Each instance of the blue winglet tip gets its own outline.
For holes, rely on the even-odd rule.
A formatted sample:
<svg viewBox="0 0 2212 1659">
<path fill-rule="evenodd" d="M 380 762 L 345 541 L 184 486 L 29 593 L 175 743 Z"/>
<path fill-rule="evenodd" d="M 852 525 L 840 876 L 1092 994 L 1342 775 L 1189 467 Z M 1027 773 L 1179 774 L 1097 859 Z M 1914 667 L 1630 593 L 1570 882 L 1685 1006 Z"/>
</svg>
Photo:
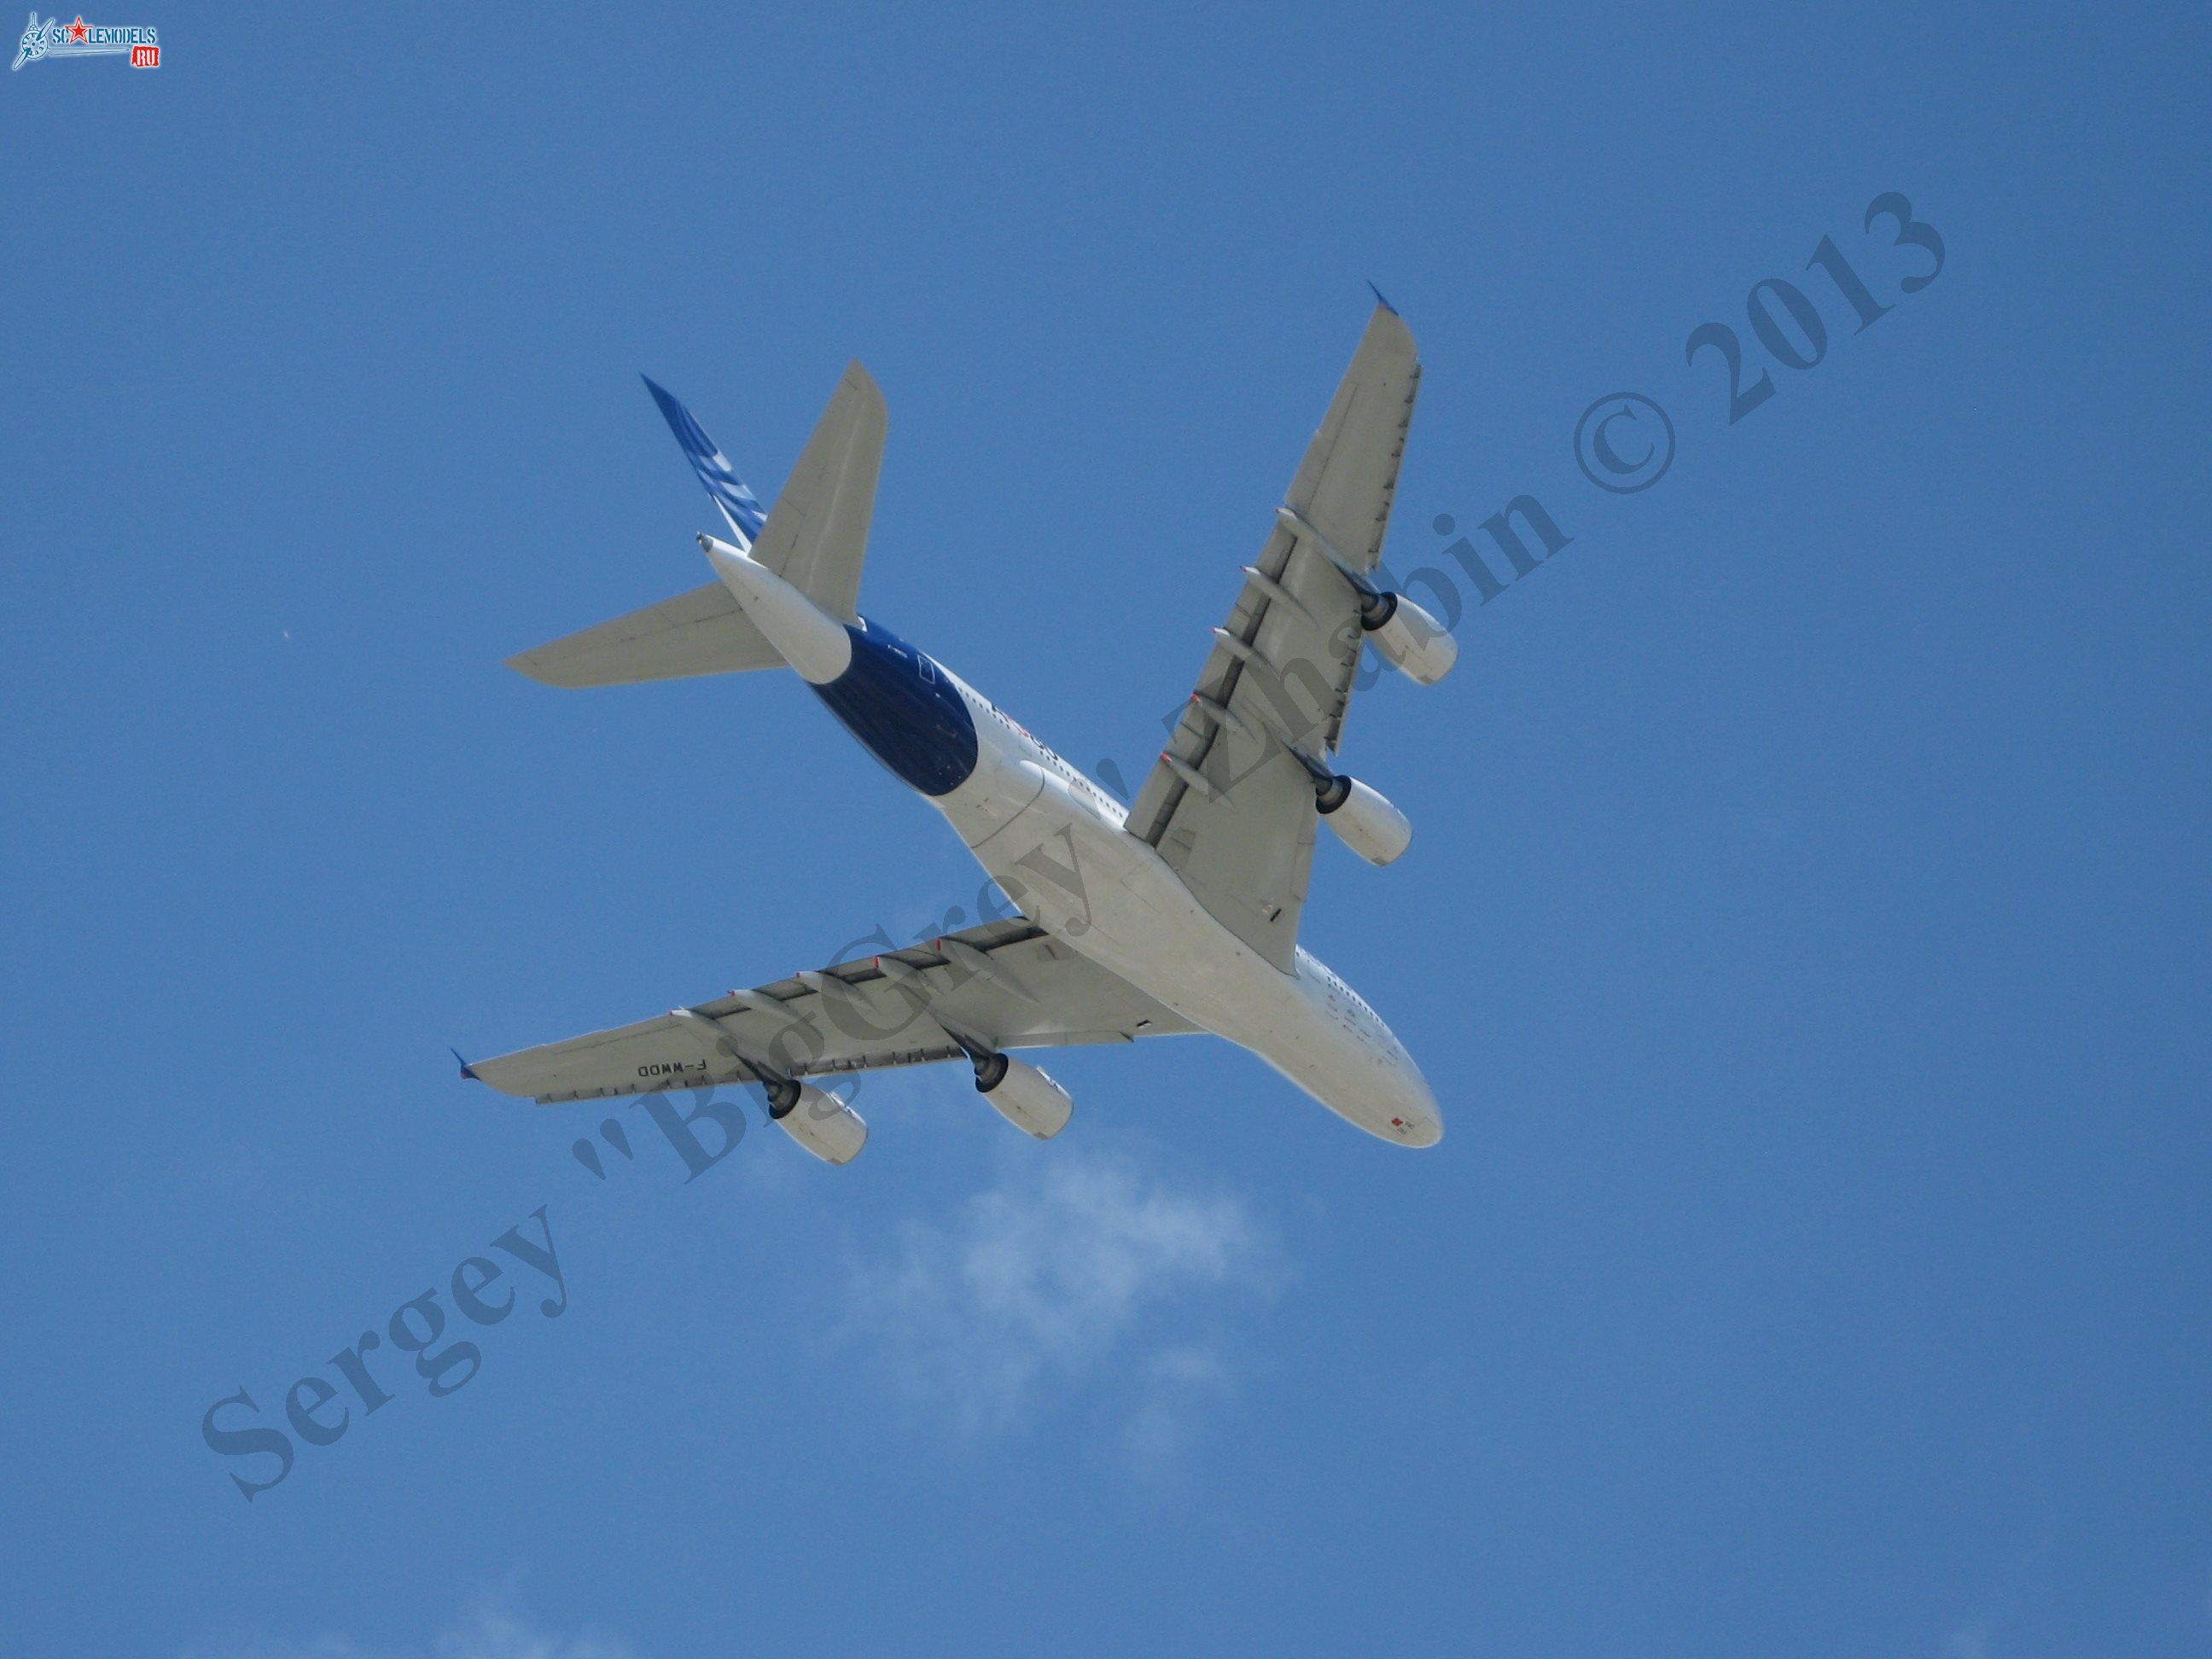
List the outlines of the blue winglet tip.
<svg viewBox="0 0 2212 1659">
<path fill-rule="evenodd" d="M 471 1066 L 460 1054 L 457 1048 L 449 1048 L 449 1051 L 459 1064 L 460 1078 L 469 1080 L 480 1080 Z"/>
<path fill-rule="evenodd" d="M 1369 280 L 1367 284 L 1381 307 L 1395 316 L 1400 315 L 1397 307 L 1392 304 L 1372 281 Z"/>
</svg>

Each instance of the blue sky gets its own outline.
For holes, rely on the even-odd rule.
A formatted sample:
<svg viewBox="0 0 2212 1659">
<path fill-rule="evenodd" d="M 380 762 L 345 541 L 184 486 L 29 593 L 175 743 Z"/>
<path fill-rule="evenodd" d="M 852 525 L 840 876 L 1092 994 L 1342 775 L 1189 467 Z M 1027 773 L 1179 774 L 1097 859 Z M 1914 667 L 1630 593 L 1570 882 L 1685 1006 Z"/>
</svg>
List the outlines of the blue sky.
<svg viewBox="0 0 2212 1659">
<path fill-rule="evenodd" d="M 2201 1652 L 2212 1644 L 2206 989 L 2205 20 L 2172 9 L 1113 8 L 1086 12 L 532 9 L 303 26 L 297 10 L 153 3 L 164 64 L 35 63 L 0 82 L 8 326 L 0 337 L 7 1125 L 0 1649 L 29 1654 L 556 1656 L 1017 1650 L 1995 1656 Z M 568 1151 L 603 1113 L 531 1108 L 457 1080 L 450 1061 L 617 1023 L 821 963 L 878 925 L 905 939 L 974 899 L 981 872 L 793 684 L 768 677 L 563 694 L 502 670 L 508 653 L 697 583 L 707 507 L 635 376 L 671 386 L 769 496 L 850 356 L 879 378 L 893 422 L 863 602 L 1081 763 L 1141 774 L 1360 331 L 1371 278 L 1410 319 L 1427 367 L 1389 557 L 1409 570 L 1518 494 L 1541 500 L 1569 543 L 1459 624 L 1462 665 L 1434 691 L 1386 680 L 1353 711 L 1346 758 L 1411 813 L 1414 849 L 1387 872 L 1323 846 L 1304 936 L 1402 1033 L 1445 1103 L 1446 1143 L 1412 1157 L 1357 1134 L 1241 1053 L 1199 1039 L 1066 1056 L 1074 1126 L 1027 1144 L 946 1070 L 868 1083 L 866 1156 L 836 1171 L 762 1133 L 695 1182 L 632 1109 L 635 1157 L 595 1181 Z M 209 1407 L 243 1389 L 263 1414 L 350 1343 L 544 1206 L 565 1296 L 507 1256 L 519 1300 L 452 1394 L 396 1370 L 388 1401 L 249 1503 L 200 1433 Z M 1577 416 L 1617 391 L 1668 409 L 1679 453 L 1650 489 L 1604 494 L 1574 464 Z M 1765 277 L 1797 284 L 1828 334 L 1813 368 L 1765 355 L 1745 298 Z M 1776 391 L 1734 426 L 1705 322 L 1729 324 Z M 1826 235 L 1889 311 L 1863 331 L 1812 253 Z M 1867 207 L 1892 191 L 1943 239 L 1933 264 Z"/>
</svg>

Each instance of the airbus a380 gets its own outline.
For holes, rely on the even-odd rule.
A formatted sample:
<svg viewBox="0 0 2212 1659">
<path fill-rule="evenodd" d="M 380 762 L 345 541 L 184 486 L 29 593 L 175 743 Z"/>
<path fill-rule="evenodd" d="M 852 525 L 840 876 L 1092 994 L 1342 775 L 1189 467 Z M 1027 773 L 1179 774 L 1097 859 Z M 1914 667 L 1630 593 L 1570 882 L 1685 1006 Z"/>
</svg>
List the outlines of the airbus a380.
<svg viewBox="0 0 2212 1659">
<path fill-rule="evenodd" d="M 1420 374 L 1413 335 L 1386 301 L 1379 304 L 1206 661 L 1168 746 L 1127 810 L 957 675 L 855 609 L 887 423 L 883 395 L 858 362 L 850 366 L 772 511 L 764 513 L 718 448 L 673 397 L 646 382 L 730 533 L 698 538 L 716 578 L 703 587 L 511 658 L 510 665 L 545 684 L 580 688 L 787 666 L 884 767 L 942 813 L 1020 914 L 873 957 L 836 964 L 618 1028 L 467 1065 L 463 1074 L 543 1104 L 744 1082 L 763 1086 L 774 1119 L 816 1157 L 842 1165 L 861 1151 L 868 1128 L 849 1105 L 809 1079 L 964 1057 L 985 1099 L 1017 1126 L 1044 1139 L 1070 1121 L 1071 1097 L 1042 1070 L 1008 1051 L 1205 1031 L 1249 1049 L 1331 1110 L 1387 1142 L 1432 1147 L 1443 1133 L 1438 1103 L 1404 1045 L 1363 998 L 1296 942 L 1318 827 L 1323 821 L 1370 863 L 1389 864 L 1410 844 L 1411 829 L 1396 807 L 1334 763 L 1363 644 L 1419 684 L 1435 684 L 1455 662 L 1455 641 L 1433 618 L 1375 580 Z"/>
</svg>

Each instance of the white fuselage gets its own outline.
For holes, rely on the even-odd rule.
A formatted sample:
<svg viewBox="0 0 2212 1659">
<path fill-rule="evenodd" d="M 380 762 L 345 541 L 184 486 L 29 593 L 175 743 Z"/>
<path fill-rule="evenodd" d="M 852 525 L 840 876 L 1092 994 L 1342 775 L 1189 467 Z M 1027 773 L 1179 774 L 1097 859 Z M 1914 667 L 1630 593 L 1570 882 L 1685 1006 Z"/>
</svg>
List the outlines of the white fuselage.
<svg viewBox="0 0 2212 1659">
<path fill-rule="evenodd" d="M 1267 961 L 1202 907 L 1152 846 L 1126 832 L 1124 810 L 1088 779 L 955 675 L 951 679 L 975 714 L 979 762 L 967 781 L 933 800 L 979 860 L 1029 919 L 1196 1024 L 1254 1052 L 1334 1111 L 1381 1138 L 1412 1146 L 1431 1146 L 1442 1137 L 1442 1115 L 1433 1095 L 1403 1044 L 1361 997 L 1301 946 L 1288 975 Z"/>
<path fill-rule="evenodd" d="M 978 860 L 1030 921 L 1195 1024 L 1252 1051 L 1346 1120 L 1393 1144 L 1429 1147 L 1442 1138 L 1442 1113 L 1406 1048 L 1364 1000 L 1301 946 L 1290 973 L 1278 969 L 1212 916 L 1150 844 L 1126 832 L 1124 808 L 959 678 L 887 631 L 840 623 L 736 550 L 702 538 L 716 570 L 748 614 L 860 740 L 942 811 Z M 973 721 L 973 762 L 961 726 Z"/>
</svg>

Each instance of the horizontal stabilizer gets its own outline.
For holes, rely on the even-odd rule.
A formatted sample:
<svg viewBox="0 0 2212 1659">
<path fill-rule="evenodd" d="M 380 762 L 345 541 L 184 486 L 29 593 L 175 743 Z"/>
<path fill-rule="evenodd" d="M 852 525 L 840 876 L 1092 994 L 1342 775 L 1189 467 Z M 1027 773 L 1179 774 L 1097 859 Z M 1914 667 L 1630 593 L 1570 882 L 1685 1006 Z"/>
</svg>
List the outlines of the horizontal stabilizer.
<svg viewBox="0 0 2212 1659">
<path fill-rule="evenodd" d="M 873 379 L 857 361 L 850 364 L 750 550 L 754 560 L 794 586 L 834 617 L 848 623 L 857 620 L 856 606 L 887 429 L 886 402 Z"/>
<path fill-rule="evenodd" d="M 507 659 L 507 665 L 543 684 L 568 688 L 598 687 L 781 666 L 783 659 L 744 614 L 722 583 L 715 580 L 677 597 L 570 635 Z"/>
</svg>

